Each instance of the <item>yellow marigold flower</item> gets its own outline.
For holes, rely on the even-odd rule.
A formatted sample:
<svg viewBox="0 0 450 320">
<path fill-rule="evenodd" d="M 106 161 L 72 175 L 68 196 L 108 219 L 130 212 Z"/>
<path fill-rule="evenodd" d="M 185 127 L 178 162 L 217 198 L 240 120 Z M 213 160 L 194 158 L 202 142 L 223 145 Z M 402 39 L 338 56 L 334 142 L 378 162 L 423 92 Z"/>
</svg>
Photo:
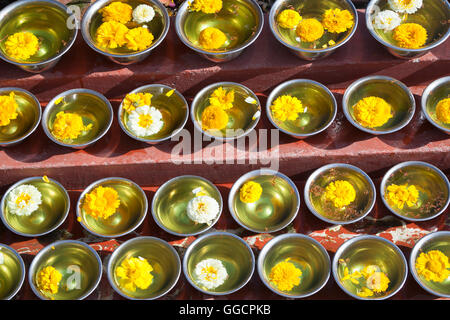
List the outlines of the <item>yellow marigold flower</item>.
<svg viewBox="0 0 450 320">
<path fill-rule="evenodd" d="M 192 4 L 191 2 L 190 9 L 193 11 L 200 11 L 207 14 L 217 13 L 221 10 L 223 5 L 222 0 L 194 0 Z"/>
<path fill-rule="evenodd" d="M 436 116 L 438 120 L 444 123 L 449 124 L 450 124 L 450 98 L 446 98 L 439 101 L 436 107 Z"/>
<path fill-rule="evenodd" d="M 324 32 L 324 29 L 322 25 L 318 20 L 311 18 L 310 19 L 306 19 L 299 21 L 301 22 L 297 25 L 296 32 L 297 36 L 300 37 L 301 40 L 305 42 L 311 42 L 315 41 L 319 39 L 323 36 Z"/>
<path fill-rule="evenodd" d="M 18 106 L 17 102 L 15 100 L 15 96 L 14 92 L 12 92 L 8 95 L 0 96 L 0 127 L 9 125 L 11 120 L 17 119 L 18 115 L 17 110 Z"/>
<path fill-rule="evenodd" d="M 353 24 L 354 24 L 354 20 L 353 16 L 350 11 L 346 10 L 342 10 L 338 8 L 334 9 L 330 9 L 326 10 L 323 16 L 322 25 L 328 32 L 333 33 L 340 33 L 344 32 L 348 29 L 352 28 Z"/>
<path fill-rule="evenodd" d="M 391 105 L 383 99 L 378 97 L 371 96 L 361 99 L 353 108 L 354 115 L 356 119 L 362 126 L 370 128 L 379 127 L 385 124 L 393 115 L 391 112 Z"/>
<path fill-rule="evenodd" d="M 373 291 L 366 287 L 364 287 L 356 293 L 360 297 L 365 297 L 363 298 L 373 296 Z"/>
<path fill-rule="evenodd" d="M 210 105 L 203 111 L 202 116 L 202 126 L 203 130 L 215 129 L 218 130 L 224 129 L 228 123 L 229 117 L 222 107 L 214 105 Z"/>
<path fill-rule="evenodd" d="M 39 41 L 37 37 L 33 33 L 29 32 L 20 32 L 12 34 L 8 37 L 5 43 L 5 50 L 7 55 L 13 59 L 18 60 L 27 60 L 37 52 L 39 48 Z"/>
<path fill-rule="evenodd" d="M 285 28 L 291 29 L 298 25 L 302 19 L 302 18 L 298 12 L 294 10 L 290 9 L 285 9 L 287 10 L 283 10 L 279 15 L 278 14 L 277 21 L 280 27 Z"/>
<path fill-rule="evenodd" d="M 39 290 L 44 292 L 48 292 L 52 294 L 56 294 L 57 293 L 59 288 L 59 284 L 62 278 L 62 274 L 52 266 L 47 266 L 40 271 L 37 276 L 37 286 Z"/>
<path fill-rule="evenodd" d="M 218 88 L 212 93 L 209 99 L 210 104 L 213 105 L 218 106 L 224 109 L 224 110 L 233 108 L 234 97 L 234 93 L 235 93 L 233 89 L 227 91 L 221 87 Z"/>
<path fill-rule="evenodd" d="M 141 257 L 137 258 L 131 257 L 122 261 L 121 265 L 116 268 L 115 273 L 116 277 L 121 279 L 119 281 L 121 287 L 127 290 L 132 292 L 136 291 L 136 287 L 143 290 L 147 289 L 151 284 L 153 280 L 153 275 L 150 273 L 153 271 L 153 267 L 150 265 L 146 259 Z"/>
<path fill-rule="evenodd" d="M 117 209 L 120 205 L 120 200 L 117 191 L 110 187 L 105 187 L 99 186 L 86 195 L 84 201 L 83 208 L 87 214 L 95 218 L 107 219 L 115 213 Z"/>
<path fill-rule="evenodd" d="M 213 50 L 218 49 L 224 45 L 227 39 L 226 35 L 220 30 L 216 28 L 212 27 L 207 27 L 200 32 L 199 37 L 199 44 L 205 49 L 209 50 Z"/>
<path fill-rule="evenodd" d="M 136 109 L 135 108 L 144 106 L 145 105 L 150 106 L 151 104 L 151 99 L 153 95 L 149 93 L 132 93 L 126 95 L 122 104 L 123 109 L 129 113 Z"/>
<path fill-rule="evenodd" d="M 391 207 L 397 207 L 402 210 L 406 202 L 408 207 L 416 206 L 419 196 L 419 192 L 415 186 L 416 185 L 412 185 L 408 186 L 407 184 L 399 185 L 392 184 L 387 187 L 387 192 L 386 199 Z"/>
<path fill-rule="evenodd" d="M 415 23 L 405 23 L 400 25 L 394 29 L 393 39 L 396 40 L 399 46 L 405 48 L 415 49 L 419 48 L 425 44 L 427 40 L 427 33 L 426 29 L 419 24 Z"/>
<path fill-rule="evenodd" d="M 327 200 L 333 202 L 333 205 L 337 208 L 341 208 L 349 204 L 355 200 L 356 196 L 356 192 L 353 186 L 348 181 L 340 180 L 336 180 L 327 185 L 325 192 L 325 196 Z"/>
<path fill-rule="evenodd" d="M 128 42 L 126 36 L 129 30 L 124 24 L 114 21 L 109 21 L 101 24 L 96 32 L 96 40 L 99 46 L 108 48 L 112 49 L 123 46 Z"/>
<path fill-rule="evenodd" d="M 293 121 L 298 118 L 298 114 L 304 112 L 304 108 L 301 101 L 297 98 L 289 95 L 284 95 L 277 98 L 273 103 L 271 107 L 272 114 L 274 118 L 280 121 L 290 120 Z"/>
<path fill-rule="evenodd" d="M 299 268 L 296 267 L 293 263 L 289 262 L 289 259 L 285 259 L 287 260 L 277 263 L 271 270 L 269 276 L 269 280 L 274 283 L 277 288 L 282 291 L 290 291 L 295 286 L 299 285 L 301 280 L 302 272 Z"/>
<path fill-rule="evenodd" d="M 385 273 L 381 272 L 374 272 L 372 275 L 367 278 L 366 283 L 367 287 L 374 292 L 379 293 L 386 291 L 390 282 L 389 278 L 387 277 Z"/>
<path fill-rule="evenodd" d="M 126 46 L 129 50 L 138 51 L 144 50 L 148 48 L 152 43 L 154 39 L 154 37 L 152 33 L 146 28 L 142 27 L 138 27 L 130 30 L 128 32 L 125 36 L 125 37 L 127 41 Z"/>
<path fill-rule="evenodd" d="M 113 21 L 125 24 L 131 20 L 133 8 L 129 5 L 125 3 L 119 2 L 112 2 L 112 3 L 105 7 L 99 10 L 103 17 L 103 22 Z"/>
<path fill-rule="evenodd" d="M 450 273 L 449 269 L 450 267 L 449 259 L 445 254 L 438 250 L 431 250 L 426 253 L 422 252 L 416 260 L 415 266 L 417 271 L 419 275 L 423 276 L 427 281 L 442 282 L 446 280 L 449 277 Z"/>
<path fill-rule="evenodd" d="M 256 182 L 252 181 L 248 181 L 250 182 L 247 182 L 241 187 L 240 192 L 240 200 L 245 203 L 253 203 L 257 201 L 261 196 L 263 190 L 260 184 Z"/>
<path fill-rule="evenodd" d="M 67 140 L 73 140 L 77 138 L 84 132 L 89 131 L 92 127 L 92 123 L 86 126 L 83 124 L 83 120 L 81 116 L 75 113 L 71 113 L 62 111 L 57 114 L 52 126 L 51 132 L 55 138 L 62 141 Z"/>
</svg>

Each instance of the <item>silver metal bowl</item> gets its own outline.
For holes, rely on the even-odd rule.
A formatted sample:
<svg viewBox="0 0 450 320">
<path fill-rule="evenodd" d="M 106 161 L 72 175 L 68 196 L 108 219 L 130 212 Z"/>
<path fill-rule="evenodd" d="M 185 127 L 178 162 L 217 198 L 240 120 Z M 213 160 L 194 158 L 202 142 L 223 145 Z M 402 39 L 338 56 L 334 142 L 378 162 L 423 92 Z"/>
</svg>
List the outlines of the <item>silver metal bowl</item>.
<svg viewBox="0 0 450 320">
<path fill-rule="evenodd" d="M 434 126 L 446 133 L 450 135 L 450 124 L 439 123 L 436 117 L 436 106 L 438 102 L 442 99 L 450 97 L 450 76 L 446 76 L 438 79 L 429 84 L 426 88 L 422 94 L 421 103 L 422 107 L 422 111 L 425 116 L 430 123 Z"/>
<path fill-rule="evenodd" d="M 25 278 L 25 266 L 24 262 L 22 258 L 18 252 L 12 248 L 4 244 L 0 244 L 0 253 L 2 256 L 2 264 L 0 270 L 0 276 L 3 280 L 2 283 L 2 287 L 0 287 L 0 300 L 10 300 L 18 293 L 22 286 Z"/>
</svg>

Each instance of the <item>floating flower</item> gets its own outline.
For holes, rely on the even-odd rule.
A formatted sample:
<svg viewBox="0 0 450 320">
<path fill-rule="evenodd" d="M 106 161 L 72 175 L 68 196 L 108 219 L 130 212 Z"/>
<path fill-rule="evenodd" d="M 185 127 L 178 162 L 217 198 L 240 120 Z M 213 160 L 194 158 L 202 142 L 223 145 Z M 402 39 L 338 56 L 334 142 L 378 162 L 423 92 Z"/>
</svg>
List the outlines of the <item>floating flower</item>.
<svg viewBox="0 0 450 320">
<path fill-rule="evenodd" d="M 297 36 L 301 39 L 301 41 L 307 42 L 311 42 L 315 41 L 319 39 L 323 36 L 324 32 L 324 29 L 322 25 L 318 20 L 311 18 L 309 19 L 305 19 L 301 20 L 299 24 L 297 25 L 296 32 Z"/>
<path fill-rule="evenodd" d="M 353 16 L 350 11 L 346 10 L 342 10 L 338 8 L 330 9 L 326 10 L 323 16 L 322 23 L 324 29 L 331 33 L 340 33 L 344 32 L 353 27 L 354 21 Z"/>
<path fill-rule="evenodd" d="M 4 95 L 0 96 L 0 127 L 9 125 L 11 120 L 17 119 L 18 115 L 17 111 L 18 105 L 15 99 L 15 94 L 11 91 L 9 95 Z"/>
<path fill-rule="evenodd" d="M 368 288 L 367 287 L 363 287 L 362 289 L 357 291 L 357 295 L 360 297 L 364 297 L 362 298 L 373 296 L 374 294 L 374 292 Z"/>
<path fill-rule="evenodd" d="M 275 100 L 271 106 L 272 115 L 276 119 L 280 121 L 284 121 L 289 120 L 293 121 L 298 118 L 298 114 L 304 112 L 304 108 L 301 101 L 297 98 L 289 95 L 282 95 Z"/>
<path fill-rule="evenodd" d="M 209 99 L 210 104 L 212 105 L 219 106 L 224 109 L 230 109 L 233 107 L 234 97 L 234 90 L 232 89 L 228 91 L 227 91 L 221 87 L 218 88 L 212 93 Z"/>
<path fill-rule="evenodd" d="M 419 24 L 415 23 L 405 23 L 400 25 L 394 29 L 393 39 L 396 40 L 399 46 L 404 48 L 415 49 L 419 48 L 425 44 L 427 39 L 427 33 L 426 29 Z"/>
<path fill-rule="evenodd" d="M 387 193 L 386 198 L 388 202 L 391 207 L 396 207 L 402 210 L 405 204 L 409 207 L 416 206 L 419 196 L 419 192 L 414 184 L 409 186 L 407 184 L 399 185 L 392 184 L 387 187 Z"/>
<path fill-rule="evenodd" d="M 96 219 L 100 218 L 102 219 L 106 219 L 113 215 L 116 211 L 120 204 L 120 200 L 118 194 L 116 190 L 110 187 L 106 187 L 98 186 L 92 191 L 90 193 L 86 194 L 83 206 L 84 211 L 89 215 Z"/>
<path fill-rule="evenodd" d="M 92 128 L 93 124 L 84 125 L 83 120 L 81 116 L 75 113 L 61 111 L 56 114 L 51 131 L 52 135 L 57 139 L 61 141 L 77 139 L 83 132 L 87 132 Z"/>
<path fill-rule="evenodd" d="M 396 12 L 389 10 L 385 10 L 380 12 L 374 17 L 373 24 L 376 29 L 381 29 L 387 31 L 393 30 L 400 25 L 402 21 L 400 17 Z"/>
<path fill-rule="evenodd" d="M 212 27 L 207 27 L 200 32 L 199 37 L 199 43 L 204 49 L 209 50 L 213 50 L 218 49 L 224 45 L 227 39 L 226 35 L 220 30 L 216 28 Z"/>
<path fill-rule="evenodd" d="M 356 271 L 352 273 L 350 273 L 348 267 L 345 267 L 344 272 L 344 274 L 342 278 L 341 279 L 342 281 L 349 280 L 353 283 L 355 284 L 359 284 L 359 280 L 356 280 L 362 277 L 362 274 L 358 271 Z"/>
<path fill-rule="evenodd" d="M 96 40 L 99 46 L 108 48 L 113 49 L 120 47 L 126 44 L 127 40 L 126 36 L 129 30 L 124 24 L 114 21 L 109 21 L 102 23 L 99 27 L 96 32 Z"/>
<path fill-rule="evenodd" d="M 328 184 L 325 190 L 325 196 L 328 201 L 331 201 L 336 208 L 341 208 L 348 205 L 354 201 L 356 197 L 356 192 L 352 184 L 347 181 L 343 180 L 337 180 Z"/>
<path fill-rule="evenodd" d="M 298 25 L 302 19 L 302 18 L 298 12 L 294 10 L 290 9 L 285 9 L 278 15 L 277 20 L 279 26 L 283 28 L 292 29 Z"/>
<path fill-rule="evenodd" d="M 5 46 L 5 51 L 7 55 L 13 59 L 18 60 L 27 60 L 37 52 L 39 48 L 39 41 L 37 37 L 33 33 L 29 32 L 18 32 L 11 35 L 6 39 Z"/>
<path fill-rule="evenodd" d="M 379 267 L 375 265 L 369 265 L 365 267 L 364 268 L 361 272 L 362 276 L 366 278 L 368 278 L 376 272 L 380 271 L 379 270 Z"/>
<path fill-rule="evenodd" d="M 207 14 L 217 13 L 221 10 L 223 5 L 222 0 L 194 0 L 190 5 L 190 9 L 193 11 L 200 11 Z"/>
<path fill-rule="evenodd" d="M 443 282 L 449 277 L 450 273 L 449 269 L 450 267 L 449 259 L 445 254 L 438 250 L 431 250 L 426 253 L 422 252 L 416 260 L 415 267 L 418 274 L 424 277 L 428 281 L 439 282 Z"/>
<path fill-rule="evenodd" d="M 145 105 L 150 106 L 151 104 L 151 99 L 153 95 L 149 93 L 144 93 L 138 92 L 140 93 L 135 93 L 127 94 L 124 99 L 122 105 L 123 109 L 129 113 L 137 108 L 137 107 L 141 107 Z"/>
<path fill-rule="evenodd" d="M 362 126 L 370 128 L 379 127 L 385 124 L 389 119 L 393 117 L 391 110 L 391 105 L 383 99 L 378 97 L 371 96 L 359 100 L 357 104 L 353 108 L 353 112 L 356 119 Z"/>
<path fill-rule="evenodd" d="M 211 105 L 206 107 L 202 114 L 202 129 L 205 130 L 215 129 L 216 130 L 220 130 L 224 129 L 227 125 L 229 120 L 229 117 L 222 107 L 215 105 Z"/>
<path fill-rule="evenodd" d="M 111 21 L 118 22 L 122 24 L 124 24 L 130 21 L 131 19 L 133 10 L 131 6 L 125 3 L 121 2 L 112 2 L 107 6 L 99 10 L 103 17 L 103 22 L 107 22 Z"/>
<path fill-rule="evenodd" d="M 414 13 L 419 9 L 422 7 L 423 1 L 421 0 L 388 0 L 388 2 L 391 8 L 395 11 L 401 13 L 406 13 L 410 14 Z"/>
<path fill-rule="evenodd" d="M 146 28 L 142 27 L 138 27 L 132 29 L 128 31 L 125 37 L 127 41 L 126 46 L 129 50 L 138 51 L 144 50 L 148 48 L 152 43 L 154 39 L 154 37 L 152 33 Z"/>
<path fill-rule="evenodd" d="M 62 274 L 52 266 L 47 266 L 40 271 L 37 276 L 37 281 L 36 281 L 38 289 L 43 292 L 48 292 L 52 294 L 56 294 L 58 292 L 59 288 L 59 284 L 62 279 Z"/>
<path fill-rule="evenodd" d="M 446 98 L 441 100 L 440 100 L 436 106 L 436 116 L 438 120 L 444 123 L 449 124 L 450 124 L 450 98 Z"/>
<path fill-rule="evenodd" d="M 269 280 L 274 283 L 277 288 L 282 291 L 290 291 L 295 286 L 299 285 L 301 280 L 302 271 L 298 268 L 291 262 L 289 262 L 289 258 L 284 261 L 277 263 L 271 270 L 269 276 Z"/>
<path fill-rule="evenodd" d="M 42 197 L 41 193 L 35 186 L 31 185 L 24 184 L 17 187 L 10 191 L 8 195 L 7 202 L 7 207 L 10 213 L 15 214 L 19 216 L 28 216 L 38 209 L 42 202 Z"/>
<path fill-rule="evenodd" d="M 193 221 L 197 223 L 205 223 L 209 225 L 215 220 L 220 211 L 220 207 L 217 201 L 213 198 L 209 196 L 203 195 L 199 195 L 201 196 L 197 196 L 190 200 L 187 206 L 187 214 L 189 218 Z"/>
<path fill-rule="evenodd" d="M 164 124 L 162 114 L 157 108 L 146 105 L 137 108 L 131 112 L 128 118 L 128 127 L 138 136 L 142 137 L 151 136 L 159 132 L 163 128 Z"/>
<path fill-rule="evenodd" d="M 196 266 L 194 272 L 196 276 L 198 282 L 203 286 L 210 290 L 218 287 L 222 285 L 228 277 L 227 271 L 223 264 L 220 260 L 210 258 L 200 261 Z"/>
<path fill-rule="evenodd" d="M 133 21 L 134 21 L 139 24 L 149 22 L 153 19 L 155 15 L 155 12 L 151 5 L 141 4 L 134 9 L 132 13 Z"/>
<path fill-rule="evenodd" d="M 380 293 L 386 291 L 390 282 L 389 278 L 387 277 L 385 273 L 381 272 L 374 272 L 372 275 L 367 278 L 366 283 L 367 287 L 371 290 L 376 293 Z"/>
<path fill-rule="evenodd" d="M 117 278 L 120 278 L 119 282 L 120 286 L 129 291 L 135 292 L 137 288 L 144 290 L 148 288 L 151 284 L 153 280 L 153 276 L 151 273 L 153 270 L 153 268 L 145 258 L 141 257 L 129 257 L 121 262 L 120 266 L 115 269 L 115 274 Z"/>
<path fill-rule="evenodd" d="M 263 190 L 260 184 L 256 182 L 252 181 L 247 181 L 240 189 L 240 200 L 245 203 L 253 203 L 257 201 L 261 196 Z"/>
</svg>

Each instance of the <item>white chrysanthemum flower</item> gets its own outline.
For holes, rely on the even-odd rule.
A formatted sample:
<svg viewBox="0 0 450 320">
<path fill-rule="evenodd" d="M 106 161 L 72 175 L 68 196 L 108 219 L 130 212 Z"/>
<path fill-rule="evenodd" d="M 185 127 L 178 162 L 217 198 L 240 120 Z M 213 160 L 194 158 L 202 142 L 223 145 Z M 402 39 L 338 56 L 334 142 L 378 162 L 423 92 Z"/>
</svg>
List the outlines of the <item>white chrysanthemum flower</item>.
<svg viewBox="0 0 450 320">
<path fill-rule="evenodd" d="M 144 137 L 153 135 L 159 132 L 162 128 L 164 124 L 162 120 L 162 114 L 159 110 L 154 107 L 150 107 L 146 105 L 134 109 L 130 114 L 128 120 L 128 126 L 137 136 Z"/>
<path fill-rule="evenodd" d="M 155 11 L 154 10 L 151 6 L 144 4 L 140 4 L 134 9 L 132 13 L 133 21 L 140 24 L 142 23 L 149 22 L 153 19 L 155 15 Z"/>
<path fill-rule="evenodd" d="M 201 261 L 196 265 L 195 269 L 195 273 L 198 283 L 210 290 L 218 287 L 223 284 L 228 277 L 228 273 L 227 273 L 226 269 L 220 260 L 210 258 Z"/>
<path fill-rule="evenodd" d="M 9 211 L 13 214 L 21 216 L 28 216 L 38 209 L 42 202 L 42 196 L 38 189 L 34 186 L 25 184 L 17 187 L 10 191 L 7 202 L 7 206 Z"/>
<path fill-rule="evenodd" d="M 208 196 L 202 195 L 203 196 L 198 196 L 190 200 L 187 206 L 187 214 L 189 218 L 195 222 L 200 223 L 205 223 L 209 225 L 215 220 L 220 210 L 220 207 L 217 201 L 213 198 Z"/>
<path fill-rule="evenodd" d="M 373 22 L 376 29 L 381 29 L 387 31 L 393 30 L 394 29 L 401 24 L 401 19 L 399 15 L 395 12 L 390 10 L 386 10 L 379 12 L 375 17 Z"/>
<path fill-rule="evenodd" d="M 415 13 L 418 9 L 422 8 L 423 0 L 388 0 L 390 7 L 395 11 L 401 13 L 406 13 L 410 14 Z"/>
</svg>

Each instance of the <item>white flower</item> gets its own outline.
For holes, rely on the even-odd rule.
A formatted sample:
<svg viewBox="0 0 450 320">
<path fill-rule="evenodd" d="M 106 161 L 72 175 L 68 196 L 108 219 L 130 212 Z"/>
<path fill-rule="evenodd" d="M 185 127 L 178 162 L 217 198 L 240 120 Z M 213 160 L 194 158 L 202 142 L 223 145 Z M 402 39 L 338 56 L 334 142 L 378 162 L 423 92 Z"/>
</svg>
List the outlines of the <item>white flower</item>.
<svg viewBox="0 0 450 320">
<path fill-rule="evenodd" d="M 423 1 L 424 0 L 388 0 L 390 7 L 395 11 L 400 13 L 404 13 L 405 12 L 409 14 L 415 13 L 416 11 L 422 7 Z"/>
<path fill-rule="evenodd" d="M 150 107 L 146 105 L 134 109 L 130 114 L 128 120 L 128 126 L 137 136 L 144 137 L 153 135 L 159 132 L 162 128 L 164 124 L 162 120 L 162 114 L 159 110 L 154 107 Z"/>
<path fill-rule="evenodd" d="M 220 260 L 210 258 L 201 261 L 196 265 L 195 270 L 195 274 L 199 283 L 203 286 L 210 290 L 218 287 L 223 284 L 228 277 L 228 273 L 227 273 L 226 269 Z"/>
<path fill-rule="evenodd" d="M 38 189 L 34 186 L 25 184 L 17 187 L 11 190 L 8 196 L 7 205 L 8 210 L 13 214 L 21 216 L 25 215 L 28 216 L 38 209 L 40 204 L 42 203 L 42 196 Z"/>
<path fill-rule="evenodd" d="M 133 21 L 140 24 L 142 23 L 149 22 L 153 19 L 155 15 L 155 11 L 154 10 L 151 6 L 144 4 L 140 4 L 134 9 L 132 13 Z"/>
<path fill-rule="evenodd" d="M 395 12 L 390 10 L 386 10 L 379 12 L 375 17 L 373 22 L 376 29 L 382 29 L 386 31 L 389 31 L 394 29 L 401 24 L 401 19 L 399 15 Z"/>
<path fill-rule="evenodd" d="M 209 225 L 215 220 L 219 212 L 220 207 L 217 201 L 213 198 L 208 196 L 202 195 L 203 196 L 198 196 L 190 200 L 187 206 L 187 214 L 189 218 L 195 222 L 200 223 L 205 223 Z"/>
</svg>

